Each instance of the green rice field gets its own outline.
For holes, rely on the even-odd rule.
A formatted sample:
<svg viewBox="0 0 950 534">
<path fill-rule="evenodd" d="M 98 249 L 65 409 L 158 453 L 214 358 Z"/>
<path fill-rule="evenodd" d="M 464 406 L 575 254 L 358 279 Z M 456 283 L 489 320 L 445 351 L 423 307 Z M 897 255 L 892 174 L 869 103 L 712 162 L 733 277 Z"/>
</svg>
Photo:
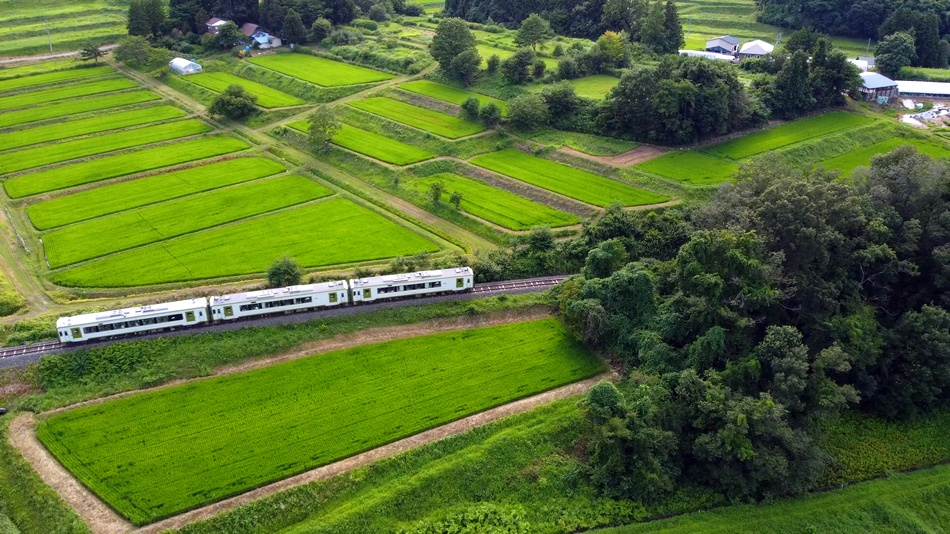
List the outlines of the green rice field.
<svg viewBox="0 0 950 534">
<path fill-rule="evenodd" d="M 298 98 L 274 89 L 259 83 L 244 79 L 228 73 L 218 72 L 206 72 L 187 76 L 185 80 L 219 93 L 223 92 L 230 85 L 240 85 L 249 93 L 257 97 L 257 103 L 260 107 L 267 108 L 285 107 L 302 105 L 306 102 Z"/>
<path fill-rule="evenodd" d="M 38 425 L 38 436 L 48 449 L 90 489 L 135 524 L 142 525 L 327 464 L 510 401 L 590 377 L 602 371 L 604 365 L 575 341 L 555 318 L 538 321 L 436 334 L 352 348 L 282 363 L 244 373 L 198 381 L 56 414 Z"/>
<path fill-rule="evenodd" d="M 90 259 L 229 223 L 253 216 L 296 205 L 334 194 L 331 190 L 309 179 L 298 176 L 283 176 L 222 188 L 99 218 L 76 224 L 45 234 L 43 240 L 49 265 L 53 269 Z"/>
<path fill-rule="evenodd" d="M 281 73 L 296 78 L 325 87 L 332 87 L 377 82 L 392 79 L 392 75 L 371 69 L 314 56 L 299 53 L 291 54 L 282 54 L 259 56 L 247 60 L 255 64 Z"/>
<path fill-rule="evenodd" d="M 380 116 L 401 123 L 451 139 L 455 139 L 475 134 L 485 130 L 485 126 L 442 113 L 383 97 L 373 97 L 367 99 L 349 102 L 348 105 Z"/>
<path fill-rule="evenodd" d="M 19 125 L 44 120 L 58 118 L 76 114 L 97 111 L 157 100 L 160 96 L 148 91 L 133 91 L 112 95 L 98 96 L 84 99 L 72 100 L 0 114 L 0 128 Z"/>
<path fill-rule="evenodd" d="M 567 83 L 573 87 L 577 95 L 581 97 L 593 99 L 602 99 L 620 82 L 619 78 L 603 75 L 594 75 L 581 78 L 570 80 Z"/>
<path fill-rule="evenodd" d="M 52 141 L 75 137 L 162 121 L 180 118 L 186 115 L 185 111 L 172 106 L 158 106 L 108 114 L 99 114 L 93 117 L 83 119 L 62 121 L 53 124 L 15 131 L 10 133 L 0 134 L 0 146 L 4 149 L 12 149 Z"/>
<path fill-rule="evenodd" d="M 18 151 L 0 158 L 0 174 L 23 170 L 132 147 L 205 133 L 212 129 L 210 125 L 198 120 L 185 120 L 141 128 L 59 143 L 53 145 L 36 147 Z"/>
<path fill-rule="evenodd" d="M 415 188 L 424 194 L 428 191 L 429 185 L 437 181 L 445 182 L 447 193 L 460 192 L 463 196 L 460 209 L 475 216 L 511 230 L 526 230 L 537 226 L 558 227 L 579 223 L 577 216 L 557 210 L 504 190 L 493 187 L 477 180 L 448 173 L 441 173 L 415 181 Z"/>
<path fill-rule="evenodd" d="M 116 72 L 110 67 L 103 66 L 99 67 L 72 69 L 33 75 L 0 81 L 0 91 L 9 91 L 39 85 L 82 79 Z"/>
<path fill-rule="evenodd" d="M 730 180 L 732 175 L 738 171 L 739 166 L 734 162 L 713 157 L 702 153 L 686 150 L 678 150 L 636 165 L 636 168 L 668 178 L 687 185 L 696 186 L 716 185 L 722 182 Z"/>
<path fill-rule="evenodd" d="M 703 151 L 714 156 L 737 160 L 790 145 L 795 143 L 853 127 L 867 124 L 875 120 L 864 116 L 842 111 L 835 111 L 812 117 L 801 119 L 757 132 L 707 148 Z"/>
<path fill-rule="evenodd" d="M 285 255 L 292 257 L 304 267 L 315 267 L 396 257 L 439 250 L 436 244 L 374 212 L 345 199 L 331 199 L 234 224 L 180 237 L 91 261 L 54 274 L 52 279 L 61 285 L 85 287 L 128 287 L 262 273 L 278 258 Z"/>
<path fill-rule="evenodd" d="M 398 86 L 400 89 L 457 105 L 461 105 L 469 98 L 476 97 L 482 107 L 490 103 L 496 104 L 502 111 L 503 116 L 507 115 L 508 104 L 501 100 L 470 91 L 427 80 L 417 80 L 410 82 L 404 83 Z"/>
<path fill-rule="evenodd" d="M 182 142 L 169 146 L 159 146 L 67 165 L 44 171 L 21 175 L 4 181 L 5 192 L 12 198 L 18 198 L 95 182 L 226 154 L 249 148 L 246 143 L 234 138 L 222 136 L 216 136 Z"/>
<path fill-rule="evenodd" d="M 117 78 L 99 81 L 59 86 L 43 90 L 24 92 L 0 98 L 0 111 L 50 102 L 99 94 L 127 89 L 136 88 L 136 84 L 124 78 Z"/>
<path fill-rule="evenodd" d="M 126 33 L 126 14 L 128 10 L 128 2 L 117 2 L 106 0 L 32 0 L 25 2 L 5 0 L 0 11 L 0 21 L 4 26 L 5 39 L 0 44 L 0 57 L 50 53 L 47 31 L 47 21 L 54 54 L 80 49 L 85 43 L 92 42 L 102 44 L 117 43 Z"/>
<path fill-rule="evenodd" d="M 4 68 L 0 69 L 0 80 L 7 80 L 20 77 L 46 73 L 62 70 L 67 70 L 75 68 L 79 64 L 75 58 L 62 58 L 33 63 L 27 63 L 16 67 L 7 66 Z M 0 20 L 6 20 L 1 15 Z"/>
<path fill-rule="evenodd" d="M 435 155 L 427 151 L 382 135 L 360 129 L 350 125 L 345 125 L 332 139 L 334 144 L 395 165 L 406 165 L 433 158 Z M 309 123 L 305 121 L 299 121 L 287 125 L 306 134 L 309 129 Z"/>
<path fill-rule="evenodd" d="M 615 202 L 619 202 L 626 206 L 633 206 L 655 204 L 669 200 L 664 196 L 628 185 L 553 161 L 527 154 L 519 150 L 512 148 L 475 157 L 470 162 L 476 165 L 527 183 L 597 206 L 605 207 Z"/>
<path fill-rule="evenodd" d="M 935 158 L 950 158 L 950 149 L 947 145 L 915 139 L 892 138 L 848 153 L 831 159 L 824 160 L 821 165 L 828 169 L 839 170 L 846 174 L 851 172 L 860 166 L 870 165 L 871 159 L 876 156 L 886 154 L 901 146 L 910 145 L 915 147 L 917 151 Z"/>
<path fill-rule="evenodd" d="M 29 206 L 26 211 L 33 225 L 40 230 L 46 230 L 156 203 L 183 197 L 276 174 L 285 171 L 284 167 L 278 163 L 264 157 L 244 157 L 104 186 L 56 198 Z"/>
</svg>

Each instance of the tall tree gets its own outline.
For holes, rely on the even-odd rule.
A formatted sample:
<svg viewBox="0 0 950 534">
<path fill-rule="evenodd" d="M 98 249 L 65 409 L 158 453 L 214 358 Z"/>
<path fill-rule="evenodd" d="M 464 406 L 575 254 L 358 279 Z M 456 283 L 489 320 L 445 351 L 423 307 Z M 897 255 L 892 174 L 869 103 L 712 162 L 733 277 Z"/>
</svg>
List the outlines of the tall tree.
<svg viewBox="0 0 950 534">
<path fill-rule="evenodd" d="M 780 118 L 789 119 L 797 117 L 815 108 L 815 102 L 809 82 L 809 53 L 800 50 L 791 55 L 785 62 L 781 71 L 775 77 L 775 98 L 771 103 L 773 113 Z"/>
<path fill-rule="evenodd" d="M 809 67 L 809 82 L 813 96 L 816 102 L 816 107 L 821 108 L 837 105 L 843 103 L 843 93 L 853 92 L 860 86 L 861 80 L 858 69 L 848 61 L 844 54 L 833 49 L 830 39 L 821 36 L 817 41 L 812 53 L 812 57 Z"/>
<path fill-rule="evenodd" d="M 683 47 L 685 43 L 682 26 L 679 19 L 676 5 L 671 0 L 667 0 L 664 9 L 664 23 L 663 23 L 665 38 L 665 46 L 663 51 L 667 53 L 677 53 L 679 49 Z"/>
<path fill-rule="evenodd" d="M 907 7 L 902 7 L 894 12 L 881 26 L 878 30 L 882 38 L 897 32 L 905 32 L 914 38 L 916 58 L 912 64 L 916 66 L 940 68 L 946 67 L 941 62 L 940 28 L 939 19 L 936 14 L 917 11 Z"/>
<path fill-rule="evenodd" d="M 342 124 L 333 108 L 327 105 L 320 105 L 312 112 L 308 118 L 309 127 L 308 134 L 308 143 L 312 151 L 319 152 L 328 150 L 330 144 L 334 136 L 343 128 Z"/>
<path fill-rule="evenodd" d="M 883 38 L 878 44 L 875 51 L 876 65 L 879 71 L 886 76 L 894 77 L 905 66 L 910 65 L 917 59 L 914 42 L 914 38 L 911 34 L 903 32 L 897 32 Z"/>
<path fill-rule="evenodd" d="M 430 53 L 444 71 L 453 73 L 452 66 L 453 60 L 465 51 L 476 50 L 476 39 L 464 21 L 458 18 L 448 18 L 440 21 L 430 45 Z"/>
<path fill-rule="evenodd" d="M 229 117 L 227 118 L 238 120 L 248 116 L 256 110 L 256 105 L 257 97 L 250 93 L 246 92 L 242 86 L 234 84 L 228 86 L 222 93 L 215 98 L 208 110 L 211 115 Z"/>
<path fill-rule="evenodd" d="M 514 40 L 517 45 L 521 47 L 531 47 L 533 51 L 537 52 L 538 45 L 543 43 L 553 35 L 548 21 L 535 13 L 533 13 L 523 21 L 516 35 Z"/>
<path fill-rule="evenodd" d="M 356 17 L 356 5 L 353 0 L 325 0 L 325 4 L 327 11 L 327 18 L 336 25 L 349 23 Z"/>
<path fill-rule="evenodd" d="M 657 0 L 650 8 L 648 13 L 641 27 L 641 31 L 640 42 L 649 49 L 657 53 L 664 53 L 667 46 L 667 35 L 665 25 L 664 9 L 661 0 Z"/>
<path fill-rule="evenodd" d="M 304 43 L 307 39 L 307 34 L 306 29 L 300 16 L 297 11 L 292 8 L 288 10 L 283 23 L 283 38 L 290 43 Z"/>
</svg>

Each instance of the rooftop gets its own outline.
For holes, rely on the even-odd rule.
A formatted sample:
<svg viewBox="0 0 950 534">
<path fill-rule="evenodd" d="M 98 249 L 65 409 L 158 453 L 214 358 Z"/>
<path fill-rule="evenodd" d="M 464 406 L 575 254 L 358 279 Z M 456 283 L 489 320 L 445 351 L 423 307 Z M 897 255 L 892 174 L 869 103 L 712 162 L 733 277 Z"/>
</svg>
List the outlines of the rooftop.
<svg viewBox="0 0 950 534">
<path fill-rule="evenodd" d="M 350 284 L 351 288 L 384 285 L 389 285 L 397 283 L 412 282 L 416 282 L 433 279 L 444 278 L 449 278 L 459 276 L 471 276 L 473 273 L 471 267 L 462 267 L 447 269 L 422 271 L 413 273 L 405 273 L 364 278 L 350 280 Z"/>
<path fill-rule="evenodd" d="M 899 93 L 943 96 L 950 97 L 950 83 L 944 82 L 912 81 L 896 81 L 895 83 L 898 87 Z"/>
<path fill-rule="evenodd" d="M 326 292 L 331 292 L 335 290 L 341 290 L 346 291 L 347 287 L 344 280 L 335 281 L 313 284 L 299 285 L 280 288 L 262 290 L 249 292 L 237 293 L 211 297 L 210 300 L 211 305 L 227 303 L 244 302 L 288 296 Z"/>
<path fill-rule="evenodd" d="M 896 86 L 898 83 L 878 73 L 870 72 L 864 72 L 860 74 L 863 80 L 862 87 L 869 89 L 876 89 Z"/>
<path fill-rule="evenodd" d="M 741 54 L 762 55 L 769 54 L 774 50 L 774 46 L 762 40 L 754 40 L 743 44 L 739 51 Z"/>
<path fill-rule="evenodd" d="M 204 297 L 167 303 L 99 312 L 60 318 L 57 322 L 57 328 L 63 328 L 80 325 L 97 324 L 105 322 L 111 322 L 126 319 L 132 319 L 156 316 L 169 313 L 180 312 L 207 307 L 207 301 Z"/>
</svg>

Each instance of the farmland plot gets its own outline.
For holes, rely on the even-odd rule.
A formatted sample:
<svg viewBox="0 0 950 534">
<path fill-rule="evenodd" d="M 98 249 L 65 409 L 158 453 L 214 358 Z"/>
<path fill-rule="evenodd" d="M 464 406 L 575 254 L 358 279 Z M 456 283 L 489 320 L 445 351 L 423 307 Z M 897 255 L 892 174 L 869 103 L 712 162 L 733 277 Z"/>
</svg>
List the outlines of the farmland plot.
<svg viewBox="0 0 950 534">
<path fill-rule="evenodd" d="M 435 157 L 435 155 L 424 150 L 379 134 L 360 129 L 350 125 L 344 125 L 342 129 L 333 137 L 332 142 L 337 145 L 395 165 L 406 165 Z M 309 123 L 305 121 L 300 121 L 289 124 L 290 127 L 306 134 L 309 130 Z"/>
<path fill-rule="evenodd" d="M 872 122 L 874 119 L 852 113 L 840 111 L 834 111 L 817 116 L 801 119 L 759 132 L 754 133 L 710 147 L 704 151 L 714 156 L 737 160 L 838 131 Z"/>
<path fill-rule="evenodd" d="M 516 149 L 506 149 L 501 151 L 474 157 L 471 163 L 524 182 L 597 206 L 605 207 L 615 202 L 620 202 L 626 206 L 648 205 L 667 201 L 666 197 L 559 163 L 524 153 Z"/>
<path fill-rule="evenodd" d="M 56 103 L 43 106 L 24 109 L 0 114 L 0 127 L 14 126 L 44 120 L 62 117 L 82 113 L 97 111 L 158 100 L 159 96 L 148 91 L 133 91 L 112 95 L 100 96 Z"/>
<path fill-rule="evenodd" d="M 0 91 L 10 91 L 33 86 L 88 78 L 116 72 L 110 67 L 102 66 L 104 67 L 83 68 L 73 69 L 34 75 L 0 81 Z"/>
<path fill-rule="evenodd" d="M 334 87 L 383 81 L 395 77 L 389 74 L 374 70 L 341 62 L 304 54 L 277 54 L 250 58 L 249 62 L 281 73 L 296 78 L 325 87 Z"/>
<path fill-rule="evenodd" d="M 603 75 L 594 75 L 568 81 L 569 84 L 574 88 L 577 95 L 585 98 L 596 99 L 602 99 L 620 82 L 619 78 Z"/>
<path fill-rule="evenodd" d="M 448 422 L 523 397 L 595 375 L 604 368 L 600 362 L 581 347 L 555 319 L 417 337 L 322 354 L 248 372 L 201 381 L 73 410 L 49 418 L 38 426 L 39 437 L 49 450 L 93 491 L 136 524 L 144 524 L 329 463 Z"/>
<path fill-rule="evenodd" d="M 850 173 L 858 167 L 870 165 L 871 159 L 876 156 L 886 154 L 898 147 L 908 145 L 914 146 L 918 152 L 928 155 L 934 158 L 945 158 L 950 157 L 950 147 L 935 142 L 931 142 L 915 139 L 892 138 L 840 156 L 823 161 L 821 165 L 828 169 L 840 170 L 844 173 Z"/>
<path fill-rule="evenodd" d="M 0 111 L 50 102 L 134 88 L 139 87 L 128 79 L 119 78 L 93 82 L 76 84 L 36 91 L 21 93 L 0 98 Z"/>
<path fill-rule="evenodd" d="M 684 184 L 696 186 L 715 185 L 730 179 L 733 174 L 738 171 L 738 164 L 697 152 L 682 150 L 670 153 L 647 161 L 637 165 L 637 168 L 675 180 Z"/>
<path fill-rule="evenodd" d="M 476 98 L 482 107 L 492 102 L 499 107 L 502 111 L 503 116 L 507 116 L 507 103 L 501 100 L 470 91 L 427 80 L 418 80 L 410 82 L 404 83 L 398 86 L 400 89 L 457 105 L 461 105 L 469 98 Z"/>
<path fill-rule="evenodd" d="M 4 187 L 10 198 L 20 198 L 44 192 L 52 191 L 155 169 L 235 152 L 250 147 L 244 142 L 231 137 L 218 136 L 177 143 L 170 146 L 161 146 L 112 156 L 108 156 L 81 163 L 77 163 L 39 172 L 17 176 L 4 182 Z"/>
<path fill-rule="evenodd" d="M 249 93 L 257 97 L 257 103 L 260 107 L 267 108 L 285 107 L 303 105 L 305 101 L 262 84 L 238 77 L 229 73 L 217 72 L 207 72 L 188 76 L 184 79 L 190 82 L 221 94 L 229 85 L 240 85 Z"/>
<path fill-rule="evenodd" d="M 283 166 L 269 159 L 261 157 L 239 158 L 101 187 L 57 198 L 29 206 L 26 211 L 36 229 L 44 230 L 194 194 L 273 175 L 285 170 Z"/>
<path fill-rule="evenodd" d="M 177 238 L 98 259 L 54 274 L 53 279 L 62 285 L 88 287 L 127 287 L 260 273 L 264 272 L 276 258 L 287 255 L 295 259 L 306 268 L 389 258 L 439 250 L 434 243 L 365 208 L 345 199 L 331 199 L 325 201 Z"/>
<path fill-rule="evenodd" d="M 376 115 L 451 139 L 455 139 L 475 134 L 485 130 L 483 125 L 471 122 L 442 113 L 383 97 L 374 97 L 347 103 L 349 105 Z"/>
</svg>

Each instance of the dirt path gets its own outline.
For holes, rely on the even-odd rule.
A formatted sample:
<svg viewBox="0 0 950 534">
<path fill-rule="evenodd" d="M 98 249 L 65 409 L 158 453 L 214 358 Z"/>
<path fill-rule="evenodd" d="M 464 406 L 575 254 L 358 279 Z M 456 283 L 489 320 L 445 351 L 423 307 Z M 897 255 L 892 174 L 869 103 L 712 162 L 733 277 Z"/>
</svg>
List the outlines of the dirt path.
<svg viewBox="0 0 950 534">
<path fill-rule="evenodd" d="M 628 167 L 660 156 L 666 153 L 661 149 L 651 145 L 640 145 L 629 151 L 613 156 L 596 156 L 584 153 L 568 147 L 563 147 L 558 150 L 562 153 L 600 163 L 618 167 Z"/>
</svg>

